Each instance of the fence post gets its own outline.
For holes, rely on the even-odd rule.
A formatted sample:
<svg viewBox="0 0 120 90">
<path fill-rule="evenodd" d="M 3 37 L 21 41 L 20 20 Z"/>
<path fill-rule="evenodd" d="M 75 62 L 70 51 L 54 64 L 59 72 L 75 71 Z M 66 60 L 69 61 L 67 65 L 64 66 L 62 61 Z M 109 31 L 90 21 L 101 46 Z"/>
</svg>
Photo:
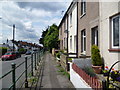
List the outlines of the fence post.
<svg viewBox="0 0 120 90">
<path fill-rule="evenodd" d="M 40 60 L 39 55 L 39 50 L 38 53 L 38 66 L 39 64 L 39 58 Z"/>
<path fill-rule="evenodd" d="M 28 88 L 28 84 L 27 75 L 27 57 L 25 57 L 25 88 Z"/>
<path fill-rule="evenodd" d="M 106 83 L 107 85 L 106 80 L 102 80 L 102 87 L 103 89 L 101 90 L 106 90 L 107 88 Z"/>
<path fill-rule="evenodd" d="M 35 70 L 37 70 L 36 65 L 36 53 L 34 54 L 35 56 Z"/>
<path fill-rule="evenodd" d="M 38 65 L 38 50 L 36 56 L 37 54 L 37 67 Z"/>
<path fill-rule="evenodd" d="M 38 53 L 38 66 L 39 64 L 39 58 L 40 60 L 39 55 L 39 50 Z"/>
<path fill-rule="evenodd" d="M 33 77 L 33 54 L 31 54 L 31 73 Z"/>
<path fill-rule="evenodd" d="M 41 61 L 40 52 L 39 50 L 39 63 Z"/>
<path fill-rule="evenodd" d="M 11 64 L 12 68 L 12 77 L 13 89 L 14 90 L 16 89 L 16 83 L 15 78 L 16 74 L 15 76 L 15 70 L 16 64 L 14 63 Z"/>
</svg>

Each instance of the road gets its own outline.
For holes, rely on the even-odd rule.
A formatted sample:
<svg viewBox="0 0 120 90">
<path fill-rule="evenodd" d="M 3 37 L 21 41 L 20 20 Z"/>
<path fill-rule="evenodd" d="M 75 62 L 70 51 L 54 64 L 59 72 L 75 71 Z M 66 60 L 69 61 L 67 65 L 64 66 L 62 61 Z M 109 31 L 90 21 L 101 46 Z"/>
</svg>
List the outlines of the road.
<svg viewBox="0 0 120 90">
<path fill-rule="evenodd" d="M 26 55 L 22 55 L 21 57 L 13 60 L 4 61 L 0 61 L 0 76 L 4 75 L 5 74 L 9 71 L 11 70 L 11 63 L 15 63 L 16 65 L 16 66 L 25 61 L 25 59 Z M 0 81 L 1 84 L 2 82 L 2 85 L 0 84 L 1 85 L 0 88 L 0 89 L 3 88 L 9 88 L 12 83 L 12 77 L 11 79 L 12 74 L 10 72 L 10 74 L 6 76 L 6 77 L 1 80 Z M 16 80 L 20 75 L 25 69 L 25 66 L 24 68 L 25 64 L 21 65 L 17 70 L 16 68 Z M 16 86 L 18 87 L 21 83 L 22 83 L 24 78 L 25 78 L 25 75 L 23 75 L 19 81 L 19 83 L 18 81 Z M 28 65 L 30 65 L 31 61 L 32 60 L 28 59 Z M 27 55 L 27 57 L 30 57 L 30 55 Z M 31 69 L 27 70 L 30 71 L 30 70 Z"/>
</svg>

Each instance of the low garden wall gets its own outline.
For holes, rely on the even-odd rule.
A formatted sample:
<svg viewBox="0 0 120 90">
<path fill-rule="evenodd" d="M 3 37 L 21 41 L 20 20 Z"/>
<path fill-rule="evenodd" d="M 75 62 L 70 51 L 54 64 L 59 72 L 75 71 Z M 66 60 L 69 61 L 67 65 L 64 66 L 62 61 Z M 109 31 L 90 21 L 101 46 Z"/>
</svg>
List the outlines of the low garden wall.
<svg viewBox="0 0 120 90">
<path fill-rule="evenodd" d="M 63 54 L 61 54 L 60 59 L 60 63 L 62 67 L 66 70 L 67 66 L 66 62 L 66 58 L 67 56 Z"/>
<path fill-rule="evenodd" d="M 81 87 L 81 85 L 79 84 L 80 86 L 76 86 L 81 88 L 86 88 L 87 87 L 89 88 L 89 86 L 94 89 L 101 89 L 102 88 L 102 85 L 101 82 L 96 77 L 91 77 L 90 75 L 86 74 L 87 73 L 80 68 L 80 67 L 78 67 L 75 63 L 72 63 L 71 67 L 74 70 L 74 72 L 76 72 L 78 76 L 79 75 L 79 78 L 82 78 L 84 80 L 83 83 L 84 83 L 84 81 L 88 84 L 89 86 L 86 85 L 86 84 L 83 84 L 83 87 Z M 74 80 L 75 79 L 75 77 L 71 77 L 72 80 Z M 81 83 L 80 81 L 75 81 Z M 75 82 L 73 82 L 74 84 Z M 71 73 L 70 73 L 71 74 Z M 71 76 L 71 75 L 70 76 Z M 73 75 L 72 75 L 73 76 Z"/>
<path fill-rule="evenodd" d="M 80 90 L 81 88 L 85 88 L 86 89 L 87 87 L 87 90 L 92 90 L 92 89 L 80 76 L 74 71 L 72 67 L 72 63 L 70 61 L 69 65 L 70 63 L 70 80 L 76 89 L 77 90 L 77 89 Z"/>
<path fill-rule="evenodd" d="M 74 63 L 81 68 L 86 67 L 91 67 L 92 66 L 91 59 L 92 58 L 73 58 L 72 62 Z"/>
</svg>

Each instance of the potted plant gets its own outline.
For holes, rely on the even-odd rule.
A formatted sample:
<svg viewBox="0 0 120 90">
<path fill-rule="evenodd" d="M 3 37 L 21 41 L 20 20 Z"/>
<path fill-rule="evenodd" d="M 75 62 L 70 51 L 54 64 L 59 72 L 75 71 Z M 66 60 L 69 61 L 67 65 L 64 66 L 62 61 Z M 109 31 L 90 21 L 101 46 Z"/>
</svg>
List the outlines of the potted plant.
<svg viewBox="0 0 120 90">
<path fill-rule="evenodd" d="M 108 76 L 108 69 L 109 71 L 108 66 L 107 67 L 106 65 L 104 70 L 102 70 L 104 76 Z"/>
<path fill-rule="evenodd" d="M 111 72 L 111 77 L 113 80 L 114 81 L 119 81 L 120 83 L 120 71 L 114 70 Z"/>
<path fill-rule="evenodd" d="M 99 74 L 100 72 L 101 74 L 102 66 L 102 59 L 100 53 L 100 51 L 98 47 L 99 46 L 93 45 L 91 51 L 92 65 L 93 63 L 92 67 L 95 73 Z"/>
</svg>

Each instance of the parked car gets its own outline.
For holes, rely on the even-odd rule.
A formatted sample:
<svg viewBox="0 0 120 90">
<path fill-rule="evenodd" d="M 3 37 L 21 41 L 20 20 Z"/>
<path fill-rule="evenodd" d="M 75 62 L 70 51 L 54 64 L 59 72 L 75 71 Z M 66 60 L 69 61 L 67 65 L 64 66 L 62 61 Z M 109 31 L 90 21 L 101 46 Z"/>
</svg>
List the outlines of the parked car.
<svg viewBox="0 0 120 90">
<path fill-rule="evenodd" d="M 1 57 L 2 61 L 6 60 L 15 59 L 17 57 L 15 52 L 8 52 L 6 53 L 2 56 Z"/>
<path fill-rule="evenodd" d="M 31 51 L 28 51 L 24 54 L 29 55 L 31 54 Z"/>
<path fill-rule="evenodd" d="M 17 58 L 21 57 L 21 56 L 20 52 L 16 51 L 15 53 Z"/>
</svg>

